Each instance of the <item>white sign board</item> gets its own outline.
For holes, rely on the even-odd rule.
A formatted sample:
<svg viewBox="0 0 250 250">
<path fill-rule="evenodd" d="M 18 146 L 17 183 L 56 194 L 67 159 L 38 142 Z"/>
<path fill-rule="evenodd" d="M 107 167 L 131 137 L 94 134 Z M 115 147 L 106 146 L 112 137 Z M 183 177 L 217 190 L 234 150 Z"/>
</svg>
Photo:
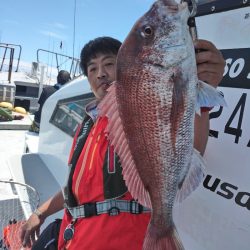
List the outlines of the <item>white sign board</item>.
<svg viewBox="0 0 250 250">
<path fill-rule="evenodd" d="M 227 64 L 225 68 L 224 78 L 219 88 L 224 94 L 228 106 L 223 108 L 214 108 L 210 113 L 210 135 L 205 156 L 208 166 L 206 175 L 204 179 L 203 185 L 178 207 L 175 218 L 176 223 L 186 250 L 236 250 L 250 250 L 250 7 L 243 8 L 196 18 L 199 38 L 212 41 L 222 52 Z"/>
</svg>

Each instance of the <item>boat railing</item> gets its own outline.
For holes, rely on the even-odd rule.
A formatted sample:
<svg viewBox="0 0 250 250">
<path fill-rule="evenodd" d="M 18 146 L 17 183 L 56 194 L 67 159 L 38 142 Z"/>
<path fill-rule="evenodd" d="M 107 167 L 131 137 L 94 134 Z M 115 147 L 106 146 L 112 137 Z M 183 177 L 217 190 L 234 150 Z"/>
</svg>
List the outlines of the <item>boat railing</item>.
<svg viewBox="0 0 250 250">
<path fill-rule="evenodd" d="M 3 55 L 1 59 L 1 63 L 0 70 L 1 72 L 3 69 L 4 63 L 7 58 L 6 58 L 8 54 L 8 50 L 13 51 L 15 51 L 16 48 L 18 51 L 18 55 L 16 61 L 16 67 L 15 72 L 18 72 L 19 68 L 20 59 L 21 57 L 22 49 L 21 45 L 14 44 L 10 43 L 0 43 L 0 46 L 3 50 Z M 12 64 L 13 65 L 14 56 L 14 52 L 11 53 L 13 53 L 13 57 Z M 9 62 L 10 64 L 10 59 Z"/>
<path fill-rule="evenodd" d="M 45 62 L 43 61 L 48 61 L 48 56 L 51 56 L 53 61 L 53 56 L 55 59 L 55 67 L 57 70 L 58 73 L 62 68 L 66 66 L 66 68 L 69 72 L 72 78 L 72 79 L 80 75 L 81 73 L 80 64 L 80 60 L 77 58 L 76 58 L 66 55 L 56 52 L 43 49 L 38 49 L 37 52 L 37 63 L 39 64 Z M 40 58 L 45 58 L 45 60 L 41 61 L 43 60 Z"/>
<path fill-rule="evenodd" d="M 5 46 L 1 46 L 0 44 L 0 49 L 3 48 L 4 48 L 4 55 L 2 59 L 0 68 L 0 72 L 2 72 L 4 68 L 4 62 L 6 58 L 6 52 L 7 54 L 9 50 L 9 59 L 7 69 L 8 67 L 7 73 L 8 71 L 8 81 L 10 84 L 11 80 L 11 75 L 13 66 L 14 54 L 14 48 L 7 47 Z"/>
</svg>

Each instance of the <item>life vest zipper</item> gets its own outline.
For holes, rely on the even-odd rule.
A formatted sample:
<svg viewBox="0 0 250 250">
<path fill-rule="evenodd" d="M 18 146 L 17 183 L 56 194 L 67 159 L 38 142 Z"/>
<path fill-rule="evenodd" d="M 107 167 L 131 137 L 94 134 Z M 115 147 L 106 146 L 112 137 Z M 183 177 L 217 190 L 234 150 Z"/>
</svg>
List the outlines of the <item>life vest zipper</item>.
<svg viewBox="0 0 250 250">
<path fill-rule="evenodd" d="M 89 152 L 91 144 L 92 144 L 94 133 L 95 135 L 95 131 L 97 126 L 95 125 L 94 124 L 93 131 L 91 134 L 91 137 L 87 145 L 87 148 L 86 148 L 83 160 L 80 171 L 79 172 L 76 182 L 75 189 L 75 195 L 78 202 L 79 204 L 80 200 L 78 199 L 79 195 L 79 189 L 80 181 L 82 177 L 85 167 Z M 98 122 L 97 120 L 96 125 Z"/>
<path fill-rule="evenodd" d="M 91 159 L 89 166 L 89 170 L 92 168 L 94 155 L 99 141 L 100 139 L 101 133 L 100 135 L 99 133 L 97 138 L 92 152 Z"/>
</svg>

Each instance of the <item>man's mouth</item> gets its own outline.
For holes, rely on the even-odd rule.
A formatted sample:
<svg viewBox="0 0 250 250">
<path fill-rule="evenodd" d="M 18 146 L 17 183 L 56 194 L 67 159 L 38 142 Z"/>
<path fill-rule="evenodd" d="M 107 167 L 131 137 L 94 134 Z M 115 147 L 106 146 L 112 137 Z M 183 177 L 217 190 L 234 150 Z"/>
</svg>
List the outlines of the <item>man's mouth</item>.
<svg viewBox="0 0 250 250">
<path fill-rule="evenodd" d="M 102 82 L 100 85 L 100 87 L 104 88 L 106 90 L 111 84 L 111 82 Z"/>
</svg>

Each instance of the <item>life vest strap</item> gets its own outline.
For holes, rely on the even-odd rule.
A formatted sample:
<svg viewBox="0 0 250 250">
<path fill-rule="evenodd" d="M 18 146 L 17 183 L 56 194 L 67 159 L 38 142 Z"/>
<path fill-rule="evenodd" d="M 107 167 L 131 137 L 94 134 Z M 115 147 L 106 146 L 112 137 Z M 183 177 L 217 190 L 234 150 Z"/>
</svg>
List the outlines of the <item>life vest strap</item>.
<svg viewBox="0 0 250 250">
<path fill-rule="evenodd" d="M 152 212 L 151 211 L 150 209 L 143 206 L 136 201 L 134 200 L 123 200 L 112 199 L 108 200 L 105 200 L 100 202 L 86 203 L 82 205 L 75 207 L 66 207 L 67 210 L 74 220 L 75 219 L 82 218 L 86 218 L 99 215 L 102 214 L 108 213 L 110 216 L 117 215 L 121 212 L 128 212 L 135 215 L 148 212 Z"/>
</svg>

